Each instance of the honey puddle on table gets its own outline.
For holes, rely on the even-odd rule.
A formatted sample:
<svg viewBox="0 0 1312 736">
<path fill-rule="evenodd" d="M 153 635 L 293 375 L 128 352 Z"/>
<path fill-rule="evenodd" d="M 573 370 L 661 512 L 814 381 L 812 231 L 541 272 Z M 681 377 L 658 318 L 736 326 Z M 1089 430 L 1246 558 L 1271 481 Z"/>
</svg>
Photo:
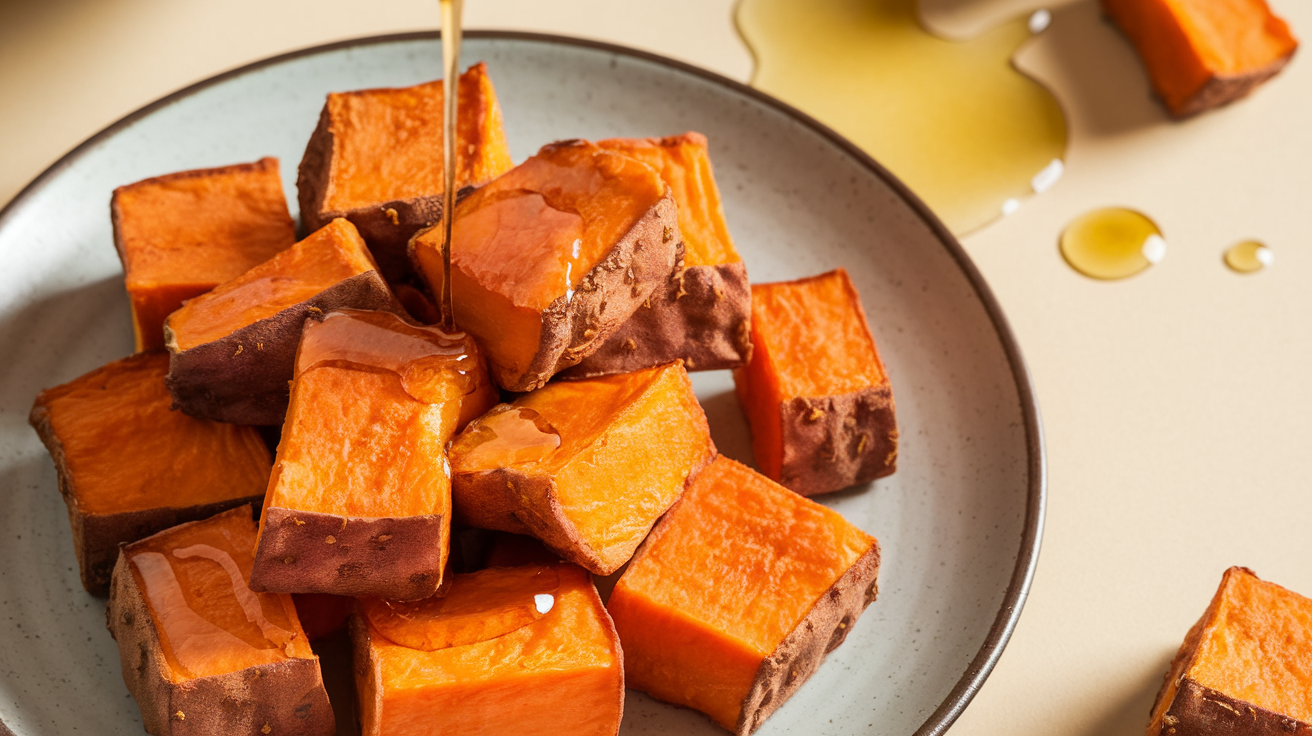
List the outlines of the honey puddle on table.
<svg viewBox="0 0 1312 736">
<path fill-rule="evenodd" d="M 1230 247 L 1224 254 L 1223 259 L 1226 265 L 1233 271 L 1243 274 L 1255 273 L 1272 265 L 1274 261 L 1274 252 L 1262 242 L 1255 240 L 1245 240 Z"/>
<path fill-rule="evenodd" d="M 1137 211 L 1116 206 L 1092 211 L 1078 217 L 1070 223 L 1060 237 L 1060 251 L 1067 263 L 1077 271 L 1092 278 L 1107 280 L 1117 280 L 1136 275 L 1159 262 L 1166 256 L 1167 244 L 1157 224 L 1149 217 Z"/>
<path fill-rule="evenodd" d="M 970 40 L 952 41 L 929 34 L 921 27 L 913 0 L 741 0 L 736 11 L 737 28 L 757 60 L 752 85 L 808 112 L 870 153 L 918 194 L 955 234 L 963 234 L 1017 209 L 1025 197 L 1048 188 L 1060 177 L 1067 136 L 1066 121 L 1051 92 L 1013 68 L 1010 58 L 1025 41 L 1046 27 L 1052 16 L 1045 11 L 1010 20 Z"/>
</svg>

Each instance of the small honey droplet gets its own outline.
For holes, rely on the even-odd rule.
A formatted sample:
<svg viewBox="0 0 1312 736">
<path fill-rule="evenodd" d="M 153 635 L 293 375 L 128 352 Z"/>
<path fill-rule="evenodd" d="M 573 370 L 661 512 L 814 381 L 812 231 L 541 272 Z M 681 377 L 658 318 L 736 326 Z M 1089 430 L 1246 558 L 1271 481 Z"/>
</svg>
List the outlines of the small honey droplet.
<svg viewBox="0 0 1312 736">
<path fill-rule="evenodd" d="M 1275 253 L 1262 242 L 1254 240 L 1245 240 L 1230 247 L 1224 254 L 1224 262 L 1233 271 L 1245 274 L 1258 272 L 1273 264 Z"/>
<path fill-rule="evenodd" d="M 1156 223 L 1142 213 L 1125 208 L 1104 208 L 1081 215 L 1069 224 L 1060 239 L 1060 252 L 1069 265 L 1079 272 L 1092 278 L 1107 280 L 1123 279 L 1137 274 L 1162 260 L 1166 255 L 1167 243 Z"/>
</svg>

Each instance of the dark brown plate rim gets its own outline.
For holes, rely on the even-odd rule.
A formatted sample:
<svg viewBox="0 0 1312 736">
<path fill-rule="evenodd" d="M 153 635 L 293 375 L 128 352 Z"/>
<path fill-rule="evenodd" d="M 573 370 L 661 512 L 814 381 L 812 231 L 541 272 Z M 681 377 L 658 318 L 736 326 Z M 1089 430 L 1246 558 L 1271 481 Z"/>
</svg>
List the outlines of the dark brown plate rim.
<svg viewBox="0 0 1312 736">
<path fill-rule="evenodd" d="M 605 42 L 543 33 L 494 30 L 471 30 L 464 33 L 465 38 L 522 41 L 580 47 L 643 60 L 711 82 L 777 110 L 822 136 L 879 177 L 909 205 L 932 231 L 968 279 L 991 320 L 1010 365 L 1021 404 L 1026 435 L 1028 484 L 1024 528 L 1015 566 L 1000 609 L 983 644 L 943 703 L 930 715 L 913 736 L 940 736 L 954 723 L 984 683 L 1003 652 L 1017 624 L 1032 583 L 1039 556 L 1047 498 L 1046 457 L 1041 420 L 1031 378 L 1009 323 L 984 279 L 962 246 L 931 210 L 895 176 L 857 146 L 811 116 L 759 90 L 716 73 L 660 55 Z M 199 81 L 142 107 L 96 133 L 53 163 L 0 210 L 0 231 L 21 210 L 24 204 L 90 149 L 136 121 L 201 90 L 239 76 L 294 59 L 352 47 L 440 38 L 440 31 L 421 31 L 349 39 L 305 48 L 256 61 Z M 0 721 L 0 736 L 15 735 Z"/>
</svg>

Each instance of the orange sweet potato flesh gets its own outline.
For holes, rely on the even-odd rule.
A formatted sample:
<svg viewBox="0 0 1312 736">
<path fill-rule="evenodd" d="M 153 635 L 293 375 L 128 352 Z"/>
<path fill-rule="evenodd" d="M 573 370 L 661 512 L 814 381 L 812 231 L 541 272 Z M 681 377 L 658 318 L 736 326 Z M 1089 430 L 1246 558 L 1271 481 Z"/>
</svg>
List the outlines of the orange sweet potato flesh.
<svg viewBox="0 0 1312 736">
<path fill-rule="evenodd" d="M 289 595 L 251 592 L 248 587 L 256 529 L 248 507 L 240 507 L 204 521 L 186 525 L 130 545 L 125 551 L 133 575 L 150 609 L 171 673 L 177 681 L 217 675 L 294 657 L 308 660 L 313 656 Z"/>
<path fill-rule="evenodd" d="M 895 468 L 897 435 L 891 386 L 872 337 L 858 295 L 844 268 L 799 281 L 752 285 L 752 355 L 748 365 L 733 373 L 738 396 L 749 421 L 757 463 L 765 475 L 806 496 L 829 492 L 891 473 Z"/>
<path fill-rule="evenodd" d="M 660 699 L 700 710 L 724 727 L 742 734 L 752 731 L 811 674 L 825 653 L 840 643 L 863 608 L 873 599 L 879 555 L 876 541 L 832 511 L 791 492 L 721 455 L 694 479 L 683 499 L 661 520 L 617 584 L 607 604 L 623 643 L 628 687 L 645 691 Z"/>
<path fill-rule="evenodd" d="M 151 352 L 116 361 L 65 384 L 43 391 L 37 398 L 30 418 L 55 460 L 61 491 L 67 503 L 84 584 L 90 592 L 104 595 L 120 544 L 131 542 L 178 523 L 207 517 L 225 508 L 261 497 L 267 484 L 272 460 L 256 429 L 198 419 L 170 409 L 172 400 L 164 384 L 170 360 L 166 354 Z"/>
<path fill-rule="evenodd" d="M 444 188 L 443 163 L 443 84 L 441 80 L 403 88 L 381 88 L 329 94 L 318 125 L 298 170 L 299 202 L 308 227 L 317 228 L 337 217 L 349 218 L 360 230 L 390 281 L 409 271 L 405 248 L 413 232 L 440 221 Z M 480 63 L 469 68 L 459 79 L 459 119 L 457 124 L 456 185 L 458 191 L 483 184 L 513 167 L 496 96 L 485 65 Z"/>
<path fill-rule="evenodd" d="M 1299 46 L 1285 22 L 1271 12 L 1265 0 L 1101 0 L 1103 9 L 1136 46 L 1155 89 L 1173 115 L 1183 117 L 1231 102 L 1245 95 L 1281 70 Z"/>
<path fill-rule="evenodd" d="M 1148 733 L 1153 736 L 1177 733 L 1186 736 L 1205 733 L 1274 734 L 1312 729 L 1312 600 L 1260 579 L 1249 569 L 1238 567 L 1228 569 L 1206 613 L 1190 631 L 1171 666 L 1151 716 Z"/>
<path fill-rule="evenodd" d="M 184 302 L 238 276 L 295 243 L 295 227 L 284 198 L 277 159 L 268 157 L 252 163 L 168 174 L 116 188 L 110 203 L 115 245 L 125 270 L 126 287 L 131 305 L 137 352 L 164 348 L 163 323 Z"/>
<path fill-rule="evenodd" d="M 687 481 L 715 454 L 706 420 L 682 366 L 676 363 L 644 371 L 584 381 L 553 383 L 498 408 L 472 423 L 452 444 L 453 493 L 458 518 L 473 526 L 536 536 L 560 556 L 603 576 L 612 573 L 628 560 L 656 520 L 680 497 Z"/>
<path fill-rule="evenodd" d="M 223 338 L 243 327 L 273 316 L 288 308 L 301 303 L 344 280 L 374 270 L 374 265 L 355 228 L 344 220 L 335 220 L 283 252 L 204 295 L 190 301 L 168 318 L 167 325 L 169 349 L 179 352 Z"/>
<path fill-rule="evenodd" d="M 286 592 L 376 595 L 408 600 L 431 595 L 441 584 L 449 547 L 450 485 L 445 447 L 462 422 L 482 413 L 498 399 L 474 344 L 464 335 L 411 324 L 390 313 L 346 310 L 307 323 L 300 348 L 288 417 L 266 498 L 253 586 Z"/>
<path fill-rule="evenodd" d="M 598 141 L 596 146 L 639 160 L 657 171 L 670 188 L 677 205 L 679 229 L 685 244 L 685 266 L 711 266 L 738 262 L 742 260 L 735 248 L 727 226 L 710 159 L 707 138 L 698 132 L 687 132 L 680 135 L 645 139 L 619 138 Z"/>
<path fill-rule="evenodd" d="M 362 728 L 364 736 L 407 736 L 432 733 L 436 722 L 448 733 L 614 736 L 622 714 L 624 680 L 618 639 L 587 572 L 569 564 L 492 569 L 456 576 L 446 597 L 394 607 L 385 602 L 364 600 L 352 621 Z"/>
<path fill-rule="evenodd" d="M 524 163 L 477 190 L 456 207 L 451 248 L 453 304 L 457 323 L 473 335 L 490 359 L 493 375 L 503 388 L 522 392 L 542 385 L 552 374 L 581 360 L 605 341 L 670 273 L 674 266 L 679 242 L 674 202 L 657 172 L 642 163 L 580 140 L 548 145 Z M 436 294 L 440 292 L 443 276 L 440 227 L 418 233 L 410 244 L 411 257 Z"/>
</svg>

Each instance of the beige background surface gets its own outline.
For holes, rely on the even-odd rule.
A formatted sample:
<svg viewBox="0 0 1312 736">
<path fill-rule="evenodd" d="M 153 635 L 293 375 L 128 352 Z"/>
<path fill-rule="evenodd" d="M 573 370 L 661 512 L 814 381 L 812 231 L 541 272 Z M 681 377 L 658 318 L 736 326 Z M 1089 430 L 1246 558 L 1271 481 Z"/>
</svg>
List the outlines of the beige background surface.
<svg viewBox="0 0 1312 736">
<path fill-rule="evenodd" d="M 1238 105 L 1181 124 L 1168 121 L 1153 101 L 1132 50 L 1086 0 L 1056 9 L 1054 25 L 1022 50 L 1017 62 L 1055 90 L 1072 124 L 1064 179 L 1050 191 L 1026 201 L 1019 212 L 963 239 L 1011 318 L 1037 385 L 1050 453 L 1050 502 L 1040 567 L 1021 622 L 998 668 L 952 732 L 956 734 L 1139 734 L 1168 659 L 1229 565 L 1246 564 L 1265 577 L 1312 596 L 1312 182 L 1312 69 L 1305 50 L 1276 81 Z M 0 0 L 0 203 L 8 200 L 59 156 L 113 120 L 186 84 L 262 57 L 331 40 L 436 26 L 434 1 L 359 2 L 124 0 Z M 732 0 L 471 0 L 467 26 L 546 31 L 608 40 L 665 54 L 746 81 L 753 62 L 732 28 Z M 1077 275 L 1062 262 L 1055 243 L 1064 224 L 1089 208 L 1130 205 L 1155 217 L 1171 245 L 1165 262 L 1128 281 L 1102 284 Z M 924 0 L 926 20 L 943 32 L 969 35 L 1005 14 L 1041 6 L 1034 0 Z M 1254 276 L 1233 275 L 1220 262 L 1226 246 L 1252 236 L 1266 241 L 1278 256 L 1274 266 Z M 1312 6 L 1305 0 L 1271 0 L 1304 38 L 1312 37 Z"/>
</svg>

